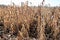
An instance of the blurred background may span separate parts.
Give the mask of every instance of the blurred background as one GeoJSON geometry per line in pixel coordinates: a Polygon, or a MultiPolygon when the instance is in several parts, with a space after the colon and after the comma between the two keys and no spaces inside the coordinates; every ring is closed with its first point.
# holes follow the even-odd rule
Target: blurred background
{"type": "Polygon", "coordinates": [[[11,5],[11,4],[13,1],[15,5],[21,6],[21,2],[25,2],[28,1],[28,5],[31,6],[37,6],[42,4],[43,1],[45,6],[49,5],[53,7],[56,6],[60,6],[60,0],[0,0],[0,4],[3,5],[1,4],[6,5],[11,5]]]}

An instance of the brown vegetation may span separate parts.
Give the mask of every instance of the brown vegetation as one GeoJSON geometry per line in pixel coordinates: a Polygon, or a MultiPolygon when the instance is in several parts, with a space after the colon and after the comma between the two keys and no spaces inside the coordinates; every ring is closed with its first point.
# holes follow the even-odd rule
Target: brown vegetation
{"type": "MultiPolygon", "coordinates": [[[[56,7],[51,8],[53,7],[39,7],[41,6],[37,7],[33,7],[25,6],[20,7],[12,6],[8,6],[6,7],[0,7],[0,26],[3,27],[5,27],[0,31],[3,31],[2,35],[0,35],[0,37],[2,37],[3,38],[5,34],[10,34],[8,35],[14,36],[18,39],[16,40],[28,40],[32,39],[33,40],[33,38],[37,39],[38,40],[60,40],[60,8],[56,7]]],[[[5,37],[5,39],[6,39],[6,38],[5,37]]]]}

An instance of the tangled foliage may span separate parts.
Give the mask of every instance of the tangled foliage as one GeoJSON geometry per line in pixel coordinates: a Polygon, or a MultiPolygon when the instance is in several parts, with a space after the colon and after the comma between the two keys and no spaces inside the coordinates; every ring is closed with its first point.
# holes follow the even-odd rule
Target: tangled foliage
{"type": "Polygon", "coordinates": [[[34,7],[24,6],[20,7],[12,6],[3,6],[5,7],[0,7],[0,40],[60,40],[60,8],[58,7],[34,7]]]}

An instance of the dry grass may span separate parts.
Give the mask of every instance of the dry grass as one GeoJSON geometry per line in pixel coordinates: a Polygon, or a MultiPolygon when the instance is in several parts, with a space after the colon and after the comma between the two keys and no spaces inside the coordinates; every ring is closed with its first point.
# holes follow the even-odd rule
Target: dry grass
{"type": "Polygon", "coordinates": [[[26,40],[31,40],[29,39],[35,38],[39,40],[60,40],[60,8],[56,7],[57,8],[52,7],[54,8],[42,7],[35,7],[37,8],[31,7],[26,6],[24,7],[25,6],[21,7],[12,6],[8,6],[3,8],[0,7],[0,19],[2,22],[0,22],[1,24],[3,22],[4,26],[4,34],[12,33],[9,35],[13,35],[16,36],[17,40],[24,40],[26,37],[26,40]]]}

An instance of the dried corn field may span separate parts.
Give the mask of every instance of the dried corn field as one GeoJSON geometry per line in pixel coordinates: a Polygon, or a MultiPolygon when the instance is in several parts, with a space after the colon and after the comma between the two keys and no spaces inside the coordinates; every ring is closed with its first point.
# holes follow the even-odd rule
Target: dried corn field
{"type": "Polygon", "coordinates": [[[15,6],[3,6],[1,7],[0,8],[0,40],[60,40],[60,7],[40,7],[42,6],[37,7],[23,6],[19,7],[15,6]]]}

